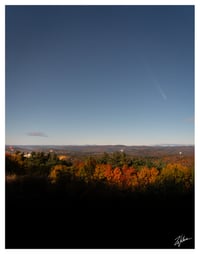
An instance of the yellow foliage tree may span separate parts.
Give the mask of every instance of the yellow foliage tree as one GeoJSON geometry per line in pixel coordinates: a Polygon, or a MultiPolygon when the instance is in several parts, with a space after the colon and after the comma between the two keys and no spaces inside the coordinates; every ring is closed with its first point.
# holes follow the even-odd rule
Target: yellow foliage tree
{"type": "Polygon", "coordinates": [[[58,177],[60,173],[67,170],[67,166],[65,165],[55,165],[54,168],[53,166],[49,175],[49,178],[53,184],[54,183],[56,182],[58,177]]]}
{"type": "Polygon", "coordinates": [[[191,189],[193,186],[193,169],[189,167],[185,166],[180,163],[168,163],[166,167],[162,170],[160,177],[160,181],[163,185],[167,183],[170,183],[176,185],[180,187],[181,185],[184,190],[186,190],[191,189]]]}

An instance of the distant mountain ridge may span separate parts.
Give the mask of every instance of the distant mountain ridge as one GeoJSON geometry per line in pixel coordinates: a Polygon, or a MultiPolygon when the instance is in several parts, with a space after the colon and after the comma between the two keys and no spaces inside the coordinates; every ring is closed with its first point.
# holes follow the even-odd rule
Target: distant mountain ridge
{"type": "Polygon", "coordinates": [[[144,146],[137,146],[115,145],[20,145],[6,146],[6,151],[10,151],[9,150],[11,146],[14,151],[29,152],[35,151],[38,152],[54,152],[63,154],[64,153],[72,153],[95,154],[101,154],[105,152],[109,153],[118,152],[124,152],[131,155],[142,156],[157,156],[165,154],[172,155],[178,154],[181,152],[182,154],[193,155],[194,153],[194,145],[177,145],[173,144],[169,145],[165,144],[164,145],[144,146]]]}

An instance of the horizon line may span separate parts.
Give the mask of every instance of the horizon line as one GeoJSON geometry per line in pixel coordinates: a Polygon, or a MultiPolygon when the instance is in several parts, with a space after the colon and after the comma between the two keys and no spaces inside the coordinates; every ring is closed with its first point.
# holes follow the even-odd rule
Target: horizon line
{"type": "Polygon", "coordinates": [[[130,145],[122,144],[5,144],[5,146],[128,146],[126,147],[133,146],[193,146],[196,144],[170,144],[172,143],[167,144],[163,143],[164,144],[134,144],[130,145]]]}

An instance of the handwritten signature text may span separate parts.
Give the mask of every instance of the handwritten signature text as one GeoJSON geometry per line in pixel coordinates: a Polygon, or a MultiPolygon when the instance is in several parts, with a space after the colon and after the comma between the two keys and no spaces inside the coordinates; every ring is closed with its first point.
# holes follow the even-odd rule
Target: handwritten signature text
{"type": "Polygon", "coordinates": [[[181,234],[183,235],[179,235],[179,236],[175,238],[175,241],[174,246],[176,246],[180,247],[183,242],[193,239],[191,238],[185,237],[185,235],[181,234]]]}

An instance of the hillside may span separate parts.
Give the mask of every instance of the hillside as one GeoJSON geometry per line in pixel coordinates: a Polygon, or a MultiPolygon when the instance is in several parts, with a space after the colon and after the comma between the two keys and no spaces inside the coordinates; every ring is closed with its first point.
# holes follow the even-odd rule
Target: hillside
{"type": "MultiPolygon", "coordinates": [[[[181,152],[184,155],[188,155],[190,156],[194,154],[194,146],[173,145],[153,146],[136,146],[114,145],[77,145],[55,146],[53,145],[49,146],[45,146],[47,145],[41,146],[19,145],[15,145],[11,147],[16,151],[26,152],[30,152],[34,151],[39,152],[48,152],[52,150],[57,153],[62,154],[70,153],[97,154],[101,154],[105,152],[110,153],[112,153],[118,151],[124,152],[127,154],[134,156],[154,156],[173,155],[177,155],[181,152]]],[[[6,146],[6,150],[9,151],[10,146],[6,146]]]]}

